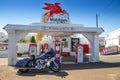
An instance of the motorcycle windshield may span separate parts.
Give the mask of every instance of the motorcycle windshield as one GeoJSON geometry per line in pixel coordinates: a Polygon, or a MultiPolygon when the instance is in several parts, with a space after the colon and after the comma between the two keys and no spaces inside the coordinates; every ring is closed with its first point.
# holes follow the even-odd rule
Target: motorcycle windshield
{"type": "Polygon", "coordinates": [[[46,58],[45,54],[42,54],[37,57],[40,59],[45,59],[46,58]]]}
{"type": "Polygon", "coordinates": [[[38,56],[38,59],[44,59],[53,57],[54,55],[47,53],[46,54],[42,54],[38,56]]]}

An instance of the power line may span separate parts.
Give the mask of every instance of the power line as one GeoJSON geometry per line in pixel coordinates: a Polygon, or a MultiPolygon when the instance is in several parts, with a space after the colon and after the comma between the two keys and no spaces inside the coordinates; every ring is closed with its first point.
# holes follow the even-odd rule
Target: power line
{"type": "Polygon", "coordinates": [[[112,4],[114,0],[112,0],[105,6],[107,7],[103,8],[103,10],[97,14],[103,16],[103,12],[104,14],[105,12],[112,4]]]}

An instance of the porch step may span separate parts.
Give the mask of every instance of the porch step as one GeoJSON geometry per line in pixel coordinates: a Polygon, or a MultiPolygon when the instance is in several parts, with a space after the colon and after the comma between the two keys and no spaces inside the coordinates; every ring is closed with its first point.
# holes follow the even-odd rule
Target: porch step
{"type": "Polygon", "coordinates": [[[62,62],[76,62],[75,57],[76,56],[63,56],[62,58],[62,62]]]}

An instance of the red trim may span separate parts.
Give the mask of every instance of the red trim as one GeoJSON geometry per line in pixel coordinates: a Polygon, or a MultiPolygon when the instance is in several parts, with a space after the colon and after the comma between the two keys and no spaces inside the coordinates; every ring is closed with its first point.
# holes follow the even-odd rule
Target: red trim
{"type": "Polygon", "coordinates": [[[81,45],[83,48],[83,54],[88,54],[89,52],[89,44],[81,44],[81,45]]]}
{"type": "Polygon", "coordinates": [[[62,54],[60,55],[65,56],[70,56],[70,52],[62,52],[62,54]]]}

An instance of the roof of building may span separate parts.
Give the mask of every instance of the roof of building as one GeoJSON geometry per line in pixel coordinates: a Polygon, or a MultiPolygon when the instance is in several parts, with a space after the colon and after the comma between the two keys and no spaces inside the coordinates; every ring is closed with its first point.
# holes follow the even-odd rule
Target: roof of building
{"type": "Polygon", "coordinates": [[[100,34],[104,31],[103,28],[99,27],[83,27],[83,25],[79,24],[51,24],[41,23],[39,24],[26,25],[22,25],[10,24],[7,25],[3,28],[8,32],[9,31],[13,31],[11,30],[15,31],[16,30],[30,32],[41,32],[45,34],[49,34],[54,36],[55,35],[62,35],[60,36],[64,35],[68,36],[73,34],[76,33],[87,32],[94,33],[92,32],[100,34]]]}

